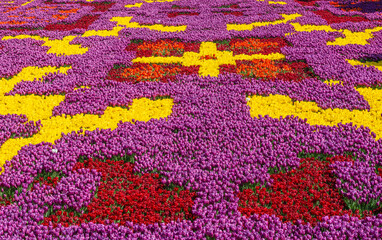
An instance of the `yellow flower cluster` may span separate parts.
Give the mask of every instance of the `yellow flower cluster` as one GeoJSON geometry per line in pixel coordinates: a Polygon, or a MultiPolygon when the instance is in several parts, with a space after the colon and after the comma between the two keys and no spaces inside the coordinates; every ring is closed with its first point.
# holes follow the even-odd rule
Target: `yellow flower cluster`
{"type": "Polygon", "coordinates": [[[286,117],[288,115],[292,115],[297,116],[302,119],[307,119],[307,123],[314,125],[319,125],[334,126],[341,122],[344,124],[351,122],[359,127],[362,125],[365,127],[369,127],[376,135],[376,139],[382,138],[382,90],[378,89],[364,88],[355,88],[365,99],[369,104],[371,109],[370,111],[364,110],[332,109],[323,109],[317,106],[316,102],[296,101],[294,103],[290,97],[282,95],[270,95],[265,97],[256,95],[249,98],[248,104],[250,107],[250,111],[251,117],[255,117],[268,115],[272,118],[286,117]]]}
{"type": "Polygon", "coordinates": [[[375,62],[371,61],[367,61],[364,63],[361,62],[357,60],[348,60],[347,58],[347,60],[350,64],[354,66],[359,65],[366,66],[368,67],[373,66],[377,69],[381,71],[382,71],[382,61],[375,62]]]}

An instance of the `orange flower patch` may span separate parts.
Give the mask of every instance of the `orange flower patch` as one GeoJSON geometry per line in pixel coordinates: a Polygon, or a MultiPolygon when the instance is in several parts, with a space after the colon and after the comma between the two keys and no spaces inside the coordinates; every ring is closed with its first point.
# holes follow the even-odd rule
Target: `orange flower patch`
{"type": "Polygon", "coordinates": [[[245,77],[266,78],[275,78],[279,72],[286,72],[291,69],[288,67],[284,68],[284,66],[280,68],[274,61],[266,59],[259,59],[261,60],[243,61],[245,63],[239,63],[239,65],[236,69],[236,73],[240,74],[245,77]]]}
{"type": "Polygon", "coordinates": [[[140,57],[161,56],[159,57],[174,56],[181,57],[184,52],[188,51],[199,52],[200,43],[184,43],[180,41],[171,39],[164,40],[158,40],[154,42],[150,41],[140,41],[136,40],[127,46],[126,51],[136,51],[136,57],[140,57]]]}
{"type": "Polygon", "coordinates": [[[57,15],[53,15],[52,17],[56,19],[61,20],[65,19],[69,16],[65,15],[61,15],[59,14],[57,15]]]}
{"type": "Polygon", "coordinates": [[[211,55],[205,55],[201,57],[200,56],[200,60],[206,60],[213,59],[217,59],[217,56],[216,58],[215,54],[211,55]]]}
{"type": "Polygon", "coordinates": [[[71,9],[69,10],[62,10],[58,12],[60,13],[74,13],[78,12],[79,9],[71,9]]]}
{"type": "Polygon", "coordinates": [[[133,83],[149,81],[155,81],[166,82],[175,80],[175,76],[179,74],[189,75],[198,73],[199,67],[197,66],[185,67],[179,64],[157,64],[135,63],[130,67],[122,65],[115,65],[113,69],[109,73],[107,77],[108,80],[113,80],[121,82],[129,82],[133,83]]]}
{"type": "Polygon", "coordinates": [[[221,51],[232,51],[233,55],[244,54],[250,55],[253,54],[269,54],[275,52],[280,52],[281,47],[287,46],[287,42],[282,38],[271,38],[267,39],[251,38],[247,38],[243,39],[239,38],[235,38],[228,41],[216,41],[217,45],[217,49],[221,51]]]}
{"type": "MultiPolygon", "coordinates": [[[[48,12],[55,9],[59,10],[61,6],[34,6],[36,7],[31,7],[23,11],[18,12],[13,15],[10,15],[7,17],[12,18],[19,18],[19,21],[4,21],[0,23],[0,24],[19,25],[24,24],[28,22],[27,19],[36,19],[38,20],[31,23],[42,23],[46,22],[47,23],[52,22],[53,19],[62,20],[66,19],[67,18],[69,14],[78,12],[79,8],[74,9],[62,10],[59,11],[54,13],[50,13],[47,15],[43,18],[41,14],[37,14],[39,13],[43,13],[48,12]],[[36,16],[31,16],[31,14],[35,15],[36,16]],[[25,21],[22,20],[25,19],[25,21]],[[54,15],[49,15],[52,14],[54,15]]],[[[28,30],[30,29],[26,29],[24,30],[28,30]]]]}
{"type": "Polygon", "coordinates": [[[18,7],[7,8],[7,11],[6,11],[2,13],[7,13],[15,10],[19,7],[17,6],[18,7]]]}
{"type": "Polygon", "coordinates": [[[273,80],[277,79],[285,81],[293,82],[298,82],[306,78],[313,78],[314,74],[309,70],[309,66],[303,62],[295,62],[289,63],[285,61],[274,61],[267,59],[258,59],[260,60],[242,61],[236,61],[236,66],[232,65],[221,65],[219,70],[221,74],[228,73],[236,73],[241,75],[246,78],[250,78],[259,79],[265,81],[273,80]]]}
{"type": "Polygon", "coordinates": [[[152,51],[153,56],[170,56],[173,51],[177,51],[175,52],[179,54],[177,55],[182,55],[184,51],[184,43],[175,41],[161,40],[159,40],[155,42],[145,42],[142,44],[138,46],[137,50],[140,51],[152,51]]]}
{"type": "Polygon", "coordinates": [[[12,20],[13,21],[0,22],[0,24],[4,24],[15,25],[19,25],[27,23],[25,22],[16,21],[12,20]]]}

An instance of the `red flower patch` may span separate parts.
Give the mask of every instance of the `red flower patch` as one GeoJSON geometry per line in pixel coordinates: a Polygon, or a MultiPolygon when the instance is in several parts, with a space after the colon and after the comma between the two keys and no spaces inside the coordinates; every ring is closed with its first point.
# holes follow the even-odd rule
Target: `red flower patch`
{"type": "Polygon", "coordinates": [[[92,201],[83,213],[67,210],[59,210],[44,219],[42,224],[48,226],[51,221],[54,227],[60,223],[65,226],[76,225],[83,223],[90,222],[104,224],[108,221],[117,223],[123,225],[129,221],[141,224],[166,223],[183,219],[192,220],[196,218],[191,211],[196,194],[187,190],[183,190],[176,187],[172,189],[167,189],[161,182],[159,175],[154,173],[150,173],[139,176],[133,173],[134,164],[128,162],[107,160],[104,162],[94,159],[89,159],[81,163],[79,162],[74,166],[73,171],[83,168],[94,169],[102,173],[102,179],[99,188],[92,201]]]}
{"type": "MultiPolygon", "coordinates": [[[[128,82],[135,83],[145,81],[157,81],[166,82],[175,80],[175,76],[179,74],[189,75],[194,74],[198,74],[199,66],[191,66],[187,67],[183,66],[179,63],[166,64],[146,63],[133,63],[132,66],[116,65],[110,71],[106,79],[124,82],[128,82]]],[[[185,52],[198,52],[200,47],[200,43],[190,42],[185,42],[175,39],[162,39],[155,41],[150,41],[134,40],[126,47],[126,51],[134,51],[136,54],[136,58],[145,57],[182,57],[185,52]]]]}
{"type": "Polygon", "coordinates": [[[0,210],[2,206],[6,206],[11,204],[13,201],[13,196],[0,196],[0,210]]]}
{"type": "Polygon", "coordinates": [[[176,75],[181,74],[186,75],[197,74],[200,66],[194,66],[186,67],[179,64],[151,64],[139,63],[135,63],[130,67],[125,67],[115,66],[109,73],[106,79],[122,82],[128,82],[135,83],[145,81],[155,81],[166,82],[175,80],[176,75]]]}
{"type": "Polygon", "coordinates": [[[82,29],[88,29],[88,28],[92,23],[98,19],[100,15],[87,15],[82,17],[78,20],[75,23],[71,24],[60,23],[47,25],[45,28],[45,30],[54,31],[68,31],[79,28],[82,29]]]}
{"type": "Polygon", "coordinates": [[[109,8],[110,8],[116,3],[114,2],[103,2],[97,3],[98,2],[94,3],[80,3],[81,6],[91,6],[95,8],[91,11],[94,12],[105,12],[109,10],[109,8]]]}
{"type": "Polygon", "coordinates": [[[376,170],[377,176],[378,174],[381,178],[382,176],[382,166],[378,166],[377,168],[376,166],[376,170]]]}
{"type": "Polygon", "coordinates": [[[170,8],[175,9],[195,9],[188,6],[184,6],[184,7],[177,5],[172,5],[172,7],[170,8]]]}
{"type": "MultiPolygon", "coordinates": [[[[33,184],[37,184],[49,186],[55,188],[57,184],[60,179],[58,178],[60,177],[53,177],[55,178],[47,177],[47,179],[45,179],[42,177],[41,176],[38,180],[34,180],[33,183],[33,184]]],[[[31,191],[33,191],[34,187],[32,185],[31,191]]]]}
{"type": "Polygon", "coordinates": [[[225,15],[231,15],[238,16],[242,16],[244,15],[243,12],[235,11],[219,11],[221,12],[217,11],[213,11],[213,13],[223,13],[225,15]]]}
{"type": "Polygon", "coordinates": [[[298,82],[306,78],[314,77],[312,73],[308,69],[309,66],[305,63],[301,62],[297,62],[289,63],[285,61],[274,61],[266,59],[259,59],[261,60],[243,61],[236,61],[236,66],[232,65],[220,65],[220,73],[236,73],[242,75],[243,77],[250,78],[262,79],[264,81],[271,81],[277,79],[290,82],[298,82]]]}
{"type": "Polygon", "coordinates": [[[217,41],[217,49],[221,51],[232,51],[233,55],[244,54],[250,55],[253,54],[264,54],[264,55],[276,52],[280,52],[282,47],[284,47],[288,45],[284,38],[276,37],[278,38],[259,39],[261,38],[235,38],[228,41],[217,41]]]}
{"type": "MultiPolygon", "coordinates": [[[[261,215],[266,214],[270,215],[274,214],[284,222],[291,222],[296,224],[298,219],[305,223],[310,223],[313,227],[325,216],[341,216],[346,214],[354,216],[360,217],[360,213],[357,209],[354,214],[352,210],[348,209],[342,197],[335,187],[335,183],[336,179],[332,176],[329,165],[337,161],[354,161],[348,157],[337,156],[330,158],[326,158],[326,162],[317,160],[314,158],[309,158],[301,159],[301,164],[298,169],[293,170],[286,173],[281,173],[270,175],[274,181],[271,188],[267,189],[257,186],[253,189],[245,189],[238,194],[239,198],[239,210],[243,215],[248,217],[253,214],[257,214],[261,215]]],[[[363,217],[371,216],[374,214],[370,211],[363,211],[363,217]]]]}
{"type": "Polygon", "coordinates": [[[314,11],[314,13],[320,16],[328,22],[328,24],[346,22],[360,22],[367,21],[369,20],[365,18],[360,16],[338,16],[326,10],[317,10],[319,11],[314,11]]]}
{"type": "Polygon", "coordinates": [[[317,0],[296,0],[294,1],[304,6],[314,6],[316,4],[317,0]]]}
{"type": "MultiPolygon", "coordinates": [[[[90,6],[95,8],[91,11],[94,12],[105,12],[109,10],[115,3],[116,2],[91,2],[93,3],[85,2],[74,2],[72,3],[79,4],[82,6],[90,6]]],[[[50,4],[60,6],[58,5],[65,4],[69,4],[66,2],[53,2],[50,0],[48,0],[43,3],[45,4],[50,4]]]]}
{"type": "Polygon", "coordinates": [[[217,7],[220,8],[227,8],[238,9],[239,7],[239,5],[237,4],[230,4],[228,5],[224,5],[217,7]]]}
{"type": "Polygon", "coordinates": [[[176,56],[181,57],[185,51],[199,52],[200,43],[184,43],[184,42],[172,39],[168,39],[162,40],[163,39],[155,41],[139,41],[141,42],[134,41],[126,47],[126,51],[136,51],[136,57],[140,57],[161,56],[163,57],[168,56],[176,56]]]}
{"type": "Polygon", "coordinates": [[[196,16],[200,14],[196,12],[171,12],[166,15],[170,18],[173,18],[181,15],[194,16],[196,16]]]}

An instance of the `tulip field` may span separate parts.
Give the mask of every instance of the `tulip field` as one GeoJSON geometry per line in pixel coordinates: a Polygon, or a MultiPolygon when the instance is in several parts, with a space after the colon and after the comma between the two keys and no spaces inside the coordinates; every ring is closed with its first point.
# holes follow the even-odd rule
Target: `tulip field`
{"type": "Polygon", "coordinates": [[[38,0],[0,0],[0,239],[190,239],[252,239],[382,239],[382,1],[376,0],[38,0]]]}

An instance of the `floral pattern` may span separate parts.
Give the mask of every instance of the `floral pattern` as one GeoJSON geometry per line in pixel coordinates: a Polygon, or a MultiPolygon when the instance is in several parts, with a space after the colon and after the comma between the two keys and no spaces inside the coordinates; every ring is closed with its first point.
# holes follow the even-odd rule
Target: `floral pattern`
{"type": "Polygon", "coordinates": [[[382,50],[380,42],[382,30],[380,4],[372,0],[346,1],[260,0],[256,1],[234,0],[200,1],[168,0],[117,0],[10,0],[0,3],[0,235],[6,239],[381,239],[382,213],[381,207],[382,187],[382,107],[382,50]]]}

